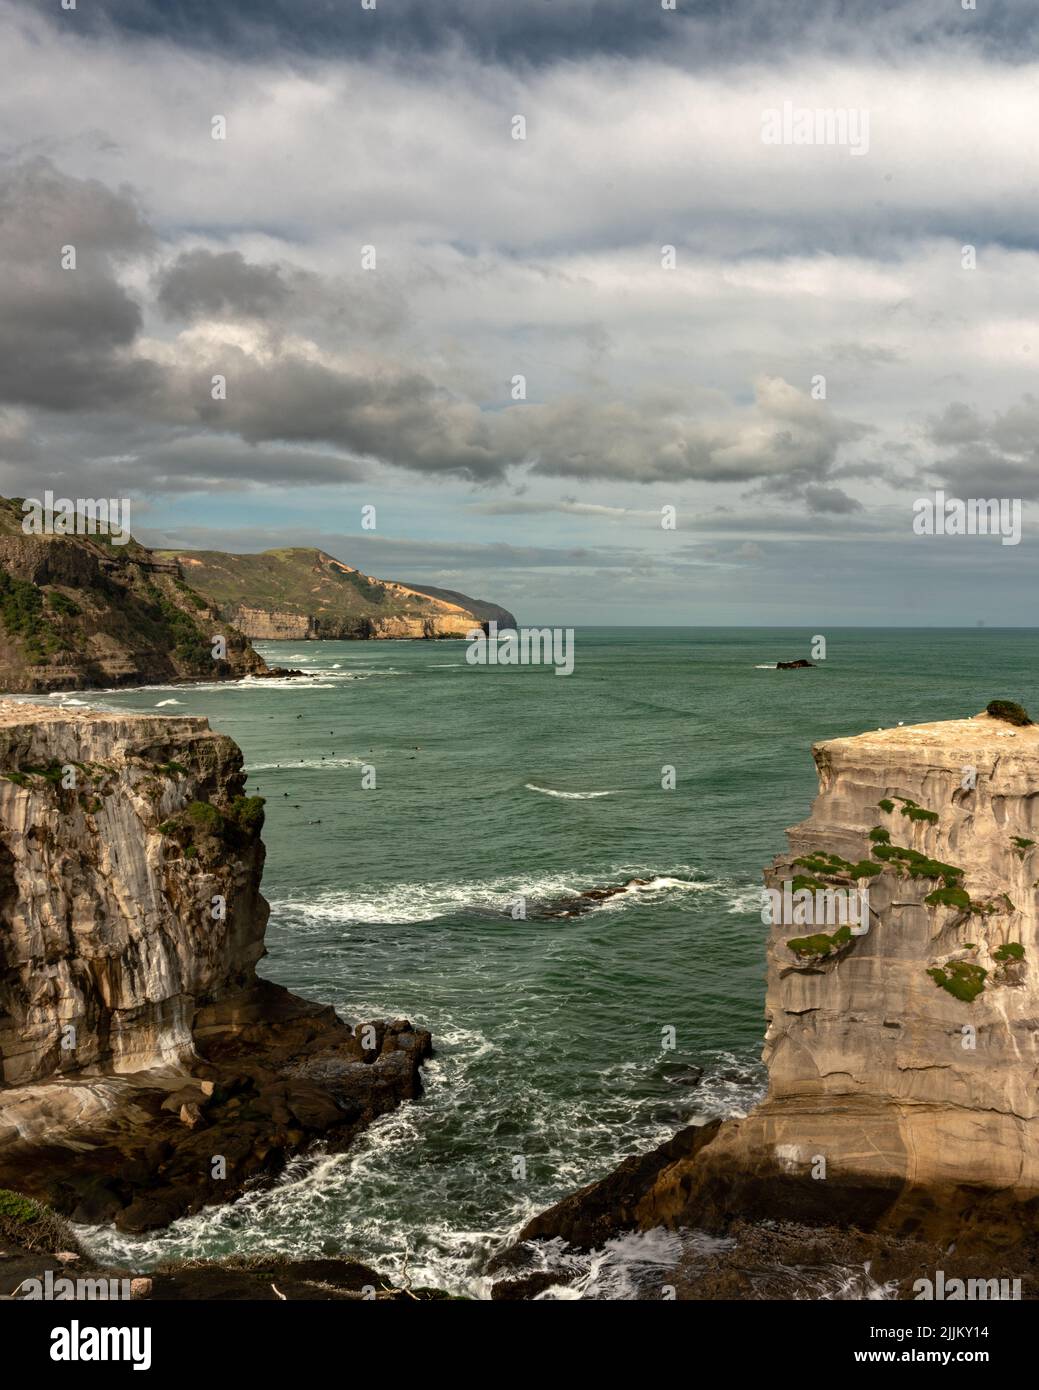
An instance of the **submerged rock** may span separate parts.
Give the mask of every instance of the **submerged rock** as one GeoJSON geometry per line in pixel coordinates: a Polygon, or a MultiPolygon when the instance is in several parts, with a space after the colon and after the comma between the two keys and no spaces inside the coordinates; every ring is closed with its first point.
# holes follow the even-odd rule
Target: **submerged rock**
{"type": "Polygon", "coordinates": [[[535,906],[529,914],[536,919],[546,919],[565,918],[582,915],[594,909],[604,902],[631,890],[650,885],[654,880],[636,877],[619,884],[591,888],[535,906]]]}

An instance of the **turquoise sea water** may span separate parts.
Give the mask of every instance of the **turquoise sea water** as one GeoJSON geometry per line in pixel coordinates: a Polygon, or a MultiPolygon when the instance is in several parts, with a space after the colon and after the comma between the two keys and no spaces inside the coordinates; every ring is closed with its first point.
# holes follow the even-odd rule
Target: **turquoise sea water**
{"type": "Polygon", "coordinates": [[[481,1293],[485,1260],[526,1217],[697,1118],[747,1109],[761,1095],[765,929],[760,922],[760,869],[784,844],[784,827],[806,816],[816,787],[811,742],[893,724],[967,716],[999,696],[1036,708],[1036,634],[1030,630],[831,630],[817,670],[780,672],[768,664],[809,654],[812,633],[803,630],[579,629],[574,675],[558,678],[550,668],[468,667],[463,642],[257,644],[269,661],[314,672],[307,680],[138,690],[74,697],[114,708],[204,715],[243,747],[252,791],[267,797],[265,894],[273,906],[262,973],[305,995],[332,1003],[349,1019],[405,1015],[432,1029],[438,1056],[427,1068],[425,1098],[378,1122],[349,1154],[295,1162],[279,1186],[136,1241],[104,1229],[88,1235],[97,1250],[145,1265],[157,1259],[269,1248],[300,1255],[348,1252],[393,1275],[407,1257],[413,1282],[481,1293]],[[636,876],[654,881],[575,919],[537,919],[536,903],[636,876]],[[363,788],[362,764],[375,768],[376,787],[363,788]],[[676,788],[661,788],[664,768],[675,768],[676,788]],[[512,916],[519,897],[528,900],[527,921],[512,916]]]}

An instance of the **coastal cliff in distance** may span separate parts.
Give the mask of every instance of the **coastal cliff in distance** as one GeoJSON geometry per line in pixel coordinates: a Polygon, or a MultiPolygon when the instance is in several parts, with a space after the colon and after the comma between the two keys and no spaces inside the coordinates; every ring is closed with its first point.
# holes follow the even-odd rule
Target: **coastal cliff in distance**
{"type": "Polygon", "coordinates": [[[141,1231],[237,1194],[249,1180],[278,1171],[289,1156],[320,1137],[331,1150],[345,1146],[370,1119],[420,1091],[418,1067],[429,1050],[429,1035],[401,1020],[348,1027],[329,1008],[309,1003],[256,976],[269,909],[261,894],[263,801],[246,793],[241,751],[200,718],[93,713],[0,700],[0,1188],[16,1189],[86,1223],[114,1220],[124,1230],[141,1231]]]}
{"type": "Polygon", "coordinates": [[[911,1241],[1028,1264],[1039,1184],[1039,726],[1021,727],[984,714],[968,719],[887,729],[823,743],[813,749],[821,785],[809,818],[789,831],[790,849],[765,872],[767,886],[790,895],[769,929],[765,1053],[769,1076],[768,1097],[745,1118],[686,1129],[655,1153],[641,1157],[533,1219],[521,1239],[561,1237],[579,1246],[599,1245],[618,1231],[663,1227],[732,1232],[735,1222],[781,1222],[876,1234],[886,1242],[911,1241]],[[809,921],[790,911],[794,894],[868,888],[868,929],[809,921]]]}
{"type": "Polygon", "coordinates": [[[515,619],[506,609],[450,591],[430,589],[374,579],[316,548],[283,548],[252,554],[232,554],[215,551],[157,551],[156,556],[178,565],[191,584],[211,602],[225,620],[234,624],[248,637],[255,640],[462,638],[491,619],[503,627],[515,627],[515,619]]]}
{"type": "Polygon", "coordinates": [[[119,546],[103,534],[25,535],[20,499],[0,499],[0,691],[28,693],[160,683],[196,679],[221,680],[268,674],[268,668],[240,631],[227,624],[208,601],[185,583],[176,565],[161,559],[132,539],[119,546]],[[215,660],[213,638],[223,636],[227,654],[215,660]]]}

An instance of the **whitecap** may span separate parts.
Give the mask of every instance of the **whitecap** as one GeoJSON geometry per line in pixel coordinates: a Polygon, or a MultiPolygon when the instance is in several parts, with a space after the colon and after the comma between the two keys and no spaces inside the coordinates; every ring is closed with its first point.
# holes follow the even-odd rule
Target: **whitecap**
{"type": "Polygon", "coordinates": [[[760,911],[765,901],[764,894],[765,890],[763,885],[756,885],[752,884],[738,890],[730,899],[728,913],[734,914],[760,911]]]}
{"type": "Polygon", "coordinates": [[[602,791],[576,792],[561,791],[543,787],[533,784],[527,783],[524,788],[557,798],[578,800],[595,799],[612,795],[619,794],[615,791],[608,790],[602,791]]]}
{"type": "Polygon", "coordinates": [[[480,881],[437,881],[361,885],[350,889],[329,889],[312,897],[275,899],[270,902],[273,918],[288,917],[303,928],[358,923],[377,925],[404,924],[431,921],[466,911],[505,916],[521,896],[531,903],[542,903],[570,897],[605,882],[637,876],[647,878],[645,885],[632,884],[596,905],[593,910],[616,910],[641,894],[657,892],[717,892],[732,888],[715,881],[646,874],[626,869],[622,872],[612,871],[597,882],[575,881],[573,876],[562,873],[541,875],[533,879],[506,877],[480,881]]]}

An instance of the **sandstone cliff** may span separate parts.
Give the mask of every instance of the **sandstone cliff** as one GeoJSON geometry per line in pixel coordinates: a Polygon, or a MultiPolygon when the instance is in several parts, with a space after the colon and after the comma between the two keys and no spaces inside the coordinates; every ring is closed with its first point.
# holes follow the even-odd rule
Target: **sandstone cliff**
{"type": "Polygon", "coordinates": [[[159,558],[133,540],[117,546],[101,535],[24,535],[18,499],[0,499],[0,690],[25,693],[197,679],[219,680],[266,674],[268,668],[243,635],[218,614],[216,608],[185,583],[176,564],[159,558]],[[214,640],[223,637],[225,653],[214,658],[214,640]]]}
{"type": "Polygon", "coordinates": [[[429,589],[371,577],[316,548],[281,548],[254,554],[235,554],[213,551],[159,551],[156,555],[179,566],[192,585],[212,603],[222,616],[253,640],[464,638],[492,616],[502,626],[515,626],[515,619],[505,610],[452,591],[429,589]]]}
{"type": "Polygon", "coordinates": [[[228,1197],[259,1172],[277,1170],[287,1155],[318,1136],[344,1143],[374,1115],[418,1091],[417,1070],[430,1039],[402,1020],[355,1033],[326,1008],[309,1004],[256,977],[268,911],[259,890],[263,859],[261,798],[247,797],[240,750],[201,719],[75,712],[0,700],[0,1185],[30,1192],[86,1219],[113,1217],[130,1230],[160,1224],[183,1210],[228,1197]]]}
{"type": "Polygon", "coordinates": [[[1039,727],[1017,727],[982,714],[972,719],[889,729],[824,743],[814,749],[821,787],[809,818],[789,831],[790,849],[765,872],[769,887],[818,895],[868,887],[868,929],[862,932],[837,921],[806,923],[787,909],[778,913],[769,930],[765,1058],[769,1072],[768,1098],[745,1119],[692,1129],[540,1215],[523,1232],[526,1238],[560,1235],[583,1245],[600,1243],[618,1230],[662,1225],[729,1229],[736,1218],[780,1220],[884,1232],[980,1250],[1017,1248],[1028,1242],[1039,1201],[1039,727]]]}

